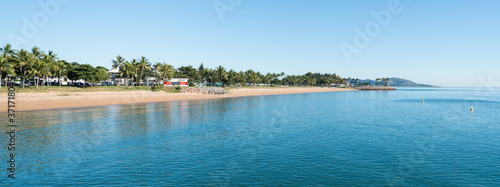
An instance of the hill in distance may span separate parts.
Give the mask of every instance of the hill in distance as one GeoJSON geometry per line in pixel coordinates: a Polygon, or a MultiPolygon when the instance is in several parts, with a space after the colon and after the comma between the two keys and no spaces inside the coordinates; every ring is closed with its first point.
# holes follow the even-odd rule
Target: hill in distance
{"type": "MultiPolygon", "coordinates": [[[[395,77],[391,78],[389,78],[389,85],[393,87],[439,87],[437,86],[425,84],[419,84],[409,80],[395,77]]],[[[365,80],[362,80],[362,82],[369,82],[374,85],[375,85],[376,81],[369,79],[365,80]]]]}

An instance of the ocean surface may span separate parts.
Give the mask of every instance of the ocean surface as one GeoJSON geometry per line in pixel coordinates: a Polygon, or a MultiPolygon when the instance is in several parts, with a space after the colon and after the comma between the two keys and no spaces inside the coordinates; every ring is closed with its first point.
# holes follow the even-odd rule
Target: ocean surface
{"type": "MultiPolygon", "coordinates": [[[[308,185],[373,186],[500,186],[500,88],[400,88],[393,92],[361,91],[298,94],[141,104],[18,112],[16,118],[20,125],[17,130],[16,162],[17,166],[15,180],[7,178],[8,172],[3,169],[0,186],[8,185],[27,186],[39,185],[60,186],[116,185],[182,186],[193,185],[226,186],[304,186],[308,185]],[[473,104],[474,112],[469,111],[473,104]]],[[[7,168],[8,153],[7,149],[8,135],[2,132],[1,167],[7,168]]],[[[4,112],[0,119],[6,132],[7,116],[4,112]]]]}

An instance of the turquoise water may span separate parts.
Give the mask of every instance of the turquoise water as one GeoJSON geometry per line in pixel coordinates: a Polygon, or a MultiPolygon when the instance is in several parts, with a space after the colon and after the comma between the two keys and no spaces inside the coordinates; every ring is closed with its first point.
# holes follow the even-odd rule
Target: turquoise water
{"type": "MultiPolygon", "coordinates": [[[[419,186],[500,186],[500,89],[447,88],[417,89],[402,88],[393,92],[365,92],[361,91],[299,94],[127,105],[21,112],[16,117],[22,124],[18,129],[19,142],[16,161],[18,165],[15,180],[7,179],[7,171],[2,178],[0,185],[149,185],[158,186],[175,185],[209,185],[232,186],[239,185],[266,186],[287,185],[302,186],[306,185],[419,186]],[[470,105],[474,105],[474,113],[469,112],[470,105]]],[[[2,160],[7,160],[7,149],[1,148],[2,160]]],[[[7,135],[2,135],[2,142],[7,142],[7,135]]],[[[1,120],[6,121],[6,115],[2,115],[1,120]]]]}

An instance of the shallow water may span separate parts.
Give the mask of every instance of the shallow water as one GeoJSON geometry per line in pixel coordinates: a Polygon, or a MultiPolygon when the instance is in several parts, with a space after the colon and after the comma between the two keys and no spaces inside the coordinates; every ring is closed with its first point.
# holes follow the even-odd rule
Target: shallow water
{"type": "MultiPolygon", "coordinates": [[[[436,88],[427,89],[401,88],[393,92],[362,91],[298,94],[159,103],[124,105],[25,112],[18,113],[16,117],[20,123],[16,162],[18,167],[15,180],[7,180],[7,171],[1,180],[0,185],[144,185],[292,185],[301,186],[305,185],[446,186],[500,186],[500,89],[436,88]],[[472,104],[475,110],[472,114],[469,109],[472,104]]],[[[7,151],[4,147],[0,152],[3,160],[7,160],[7,151]]],[[[2,141],[7,142],[7,135],[2,135],[2,141]]],[[[2,115],[1,120],[7,121],[6,115],[2,115]]]]}

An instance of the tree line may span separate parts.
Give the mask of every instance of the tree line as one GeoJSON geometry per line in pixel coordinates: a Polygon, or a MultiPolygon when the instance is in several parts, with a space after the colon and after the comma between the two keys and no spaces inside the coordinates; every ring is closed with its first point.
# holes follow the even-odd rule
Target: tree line
{"type": "MultiPolygon", "coordinates": [[[[279,73],[269,73],[264,74],[254,70],[240,71],[239,72],[233,69],[227,70],[224,66],[219,66],[215,68],[210,68],[204,67],[203,63],[197,68],[190,65],[176,68],[172,65],[164,63],[157,62],[153,65],[147,58],[143,56],[137,59],[127,60],[119,55],[112,62],[112,67],[120,69],[120,76],[127,79],[125,85],[129,85],[128,79],[135,85],[144,85],[146,77],[154,77],[158,80],[166,82],[173,78],[187,78],[190,84],[199,83],[207,83],[210,85],[219,85],[223,86],[228,85],[238,86],[253,85],[258,85],[263,84],[271,86],[276,85],[301,86],[326,86],[332,83],[346,83],[346,81],[336,74],[332,74],[308,73],[304,75],[287,75],[283,72],[279,73]]],[[[155,82],[160,84],[160,81],[155,82]]]]}
{"type": "Polygon", "coordinates": [[[46,53],[36,46],[29,50],[22,49],[18,50],[12,49],[11,44],[7,44],[2,48],[0,50],[1,53],[0,58],[0,80],[5,77],[5,82],[7,82],[7,76],[9,75],[17,77],[21,80],[21,88],[25,87],[26,80],[31,83],[32,79],[37,90],[40,83],[43,87],[48,86],[52,86],[48,79],[56,77],[58,85],[61,86],[61,79],[65,77],[71,80],[75,80],[82,79],[87,82],[97,83],[109,79],[108,69],[101,66],[94,67],[88,64],[79,64],[75,62],[70,63],[65,60],[61,60],[56,53],[50,50],[46,53]]]}
{"type": "MultiPolygon", "coordinates": [[[[328,86],[331,84],[344,84],[348,83],[345,79],[335,74],[307,73],[303,75],[287,75],[283,72],[277,73],[263,73],[256,71],[250,69],[246,71],[237,71],[233,69],[227,70],[224,66],[219,66],[215,68],[208,68],[201,64],[197,69],[190,65],[176,68],[172,65],[158,62],[152,63],[144,56],[136,59],[127,60],[119,55],[112,61],[112,69],[117,68],[121,72],[116,77],[125,79],[125,84],[146,85],[148,78],[155,77],[155,84],[162,84],[163,81],[168,81],[172,78],[188,78],[190,84],[199,83],[208,83],[208,85],[235,86],[244,86],[265,85],[274,86],[278,85],[295,86],[328,86]]],[[[83,79],[84,82],[97,83],[109,80],[110,76],[107,68],[100,66],[94,67],[89,64],[80,64],[76,62],[68,62],[59,58],[57,54],[50,50],[46,53],[36,46],[29,50],[22,49],[18,50],[12,49],[11,45],[8,44],[1,48],[0,63],[0,79],[5,78],[9,75],[16,77],[21,80],[21,88],[25,87],[24,83],[33,81],[37,90],[39,85],[46,86],[53,86],[48,79],[57,78],[57,85],[62,86],[61,79],[66,78],[73,81],[83,79]]]]}

